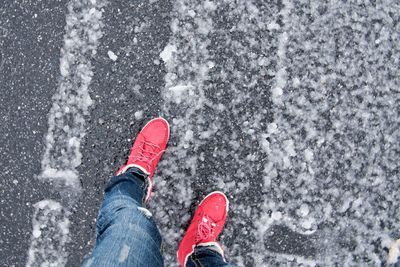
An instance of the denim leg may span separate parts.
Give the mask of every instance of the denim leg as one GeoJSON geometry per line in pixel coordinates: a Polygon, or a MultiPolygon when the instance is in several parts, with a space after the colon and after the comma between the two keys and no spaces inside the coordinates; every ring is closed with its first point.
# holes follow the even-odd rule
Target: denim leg
{"type": "Polygon", "coordinates": [[[139,169],[131,168],[126,173],[112,177],[105,190],[105,196],[99,214],[96,227],[96,244],[90,257],[85,260],[82,266],[103,266],[107,267],[112,266],[163,266],[163,259],[161,253],[161,236],[148,210],[142,207],[145,196],[146,184],[146,176],[139,169]]]}
{"type": "Polygon", "coordinates": [[[235,267],[237,266],[225,262],[223,256],[219,253],[211,248],[211,246],[197,246],[194,251],[189,257],[186,264],[186,267],[220,267],[224,266],[225,267],[235,267]]]}

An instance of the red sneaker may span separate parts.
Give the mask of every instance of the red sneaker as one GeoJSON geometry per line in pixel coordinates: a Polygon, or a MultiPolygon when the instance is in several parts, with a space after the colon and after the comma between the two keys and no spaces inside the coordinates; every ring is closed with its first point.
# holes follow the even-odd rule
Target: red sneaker
{"type": "Polygon", "coordinates": [[[196,246],[214,246],[214,249],[224,257],[222,246],[216,241],[224,227],[229,206],[229,202],[225,194],[219,191],[215,191],[206,196],[200,204],[195,212],[193,219],[179,246],[177,254],[179,263],[184,267],[187,261],[189,256],[193,253],[196,246]]]}
{"type": "Polygon", "coordinates": [[[154,174],[156,166],[165,150],[169,137],[169,123],[163,118],[159,117],[151,120],[145,125],[138,135],[134,143],[126,164],[119,169],[116,175],[122,174],[128,169],[132,167],[138,168],[146,174],[148,175],[148,191],[146,195],[146,202],[149,198],[153,187],[152,177],[154,174]]]}

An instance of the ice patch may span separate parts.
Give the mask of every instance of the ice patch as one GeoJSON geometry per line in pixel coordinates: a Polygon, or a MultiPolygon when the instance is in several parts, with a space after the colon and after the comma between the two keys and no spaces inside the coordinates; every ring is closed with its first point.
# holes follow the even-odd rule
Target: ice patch
{"type": "Polygon", "coordinates": [[[205,2],[204,0],[204,7],[206,10],[215,11],[217,9],[217,5],[211,1],[206,0],[205,2]]]}
{"type": "Polygon", "coordinates": [[[143,118],[143,111],[142,110],[140,111],[136,111],[134,114],[134,116],[136,120],[139,120],[143,118]]]}
{"type": "Polygon", "coordinates": [[[280,29],[280,25],[274,21],[272,21],[272,22],[268,24],[267,28],[269,29],[267,30],[276,30],[280,29]]]}
{"type": "Polygon", "coordinates": [[[307,148],[308,149],[305,149],[304,153],[305,159],[306,161],[311,162],[313,159],[313,153],[311,149],[307,148]]]}
{"type": "Polygon", "coordinates": [[[309,213],[309,208],[307,204],[302,204],[298,210],[297,209],[297,214],[302,217],[304,217],[308,215],[309,213]]]}
{"type": "Polygon", "coordinates": [[[167,62],[171,61],[173,54],[177,52],[176,47],[173,45],[167,45],[164,49],[160,54],[161,59],[165,62],[167,62]]]}
{"type": "Polygon", "coordinates": [[[113,61],[115,61],[119,58],[118,57],[114,52],[109,50],[107,53],[108,57],[113,61]]]}
{"type": "Polygon", "coordinates": [[[189,141],[193,139],[193,131],[189,130],[187,130],[185,135],[184,140],[189,141]]]}
{"type": "Polygon", "coordinates": [[[176,86],[175,86],[168,88],[168,89],[176,95],[179,95],[183,93],[181,92],[183,92],[191,88],[192,88],[192,86],[178,85],[176,86]]]}
{"type": "Polygon", "coordinates": [[[39,238],[41,235],[41,231],[38,229],[34,229],[32,233],[33,237],[35,238],[39,238]]]}

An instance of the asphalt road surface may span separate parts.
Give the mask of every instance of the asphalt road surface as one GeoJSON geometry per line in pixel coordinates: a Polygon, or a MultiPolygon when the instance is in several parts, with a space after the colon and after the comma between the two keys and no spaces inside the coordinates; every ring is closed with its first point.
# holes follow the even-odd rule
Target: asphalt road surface
{"type": "Polygon", "coordinates": [[[135,136],[148,120],[156,116],[164,116],[171,123],[171,138],[167,151],[156,170],[154,194],[148,207],[163,234],[165,266],[177,266],[176,249],[198,202],[212,190],[223,190],[228,196],[231,204],[228,221],[221,238],[228,259],[239,266],[378,266],[396,263],[400,246],[400,182],[400,4],[396,1],[292,1],[226,0],[220,1],[186,0],[169,1],[159,0],[136,1],[76,0],[39,1],[19,0],[0,3],[0,188],[0,266],[78,266],[94,245],[95,222],[106,181],[125,161],[135,136]]]}

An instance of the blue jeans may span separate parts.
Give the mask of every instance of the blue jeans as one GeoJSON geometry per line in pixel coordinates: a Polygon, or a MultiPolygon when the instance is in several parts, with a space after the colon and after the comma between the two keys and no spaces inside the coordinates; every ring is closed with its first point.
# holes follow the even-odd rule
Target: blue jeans
{"type": "MultiPolygon", "coordinates": [[[[121,266],[143,267],[164,266],[161,250],[161,244],[162,240],[159,232],[150,212],[143,207],[147,185],[147,176],[137,168],[130,168],[127,172],[120,175],[112,177],[105,190],[105,196],[99,214],[96,227],[96,244],[90,257],[85,260],[82,266],[86,267],[93,266],[102,266],[106,267],[121,266]]],[[[194,253],[190,256],[186,265],[187,267],[198,266],[216,267],[223,266],[233,266],[226,263],[221,255],[208,247],[196,247],[194,253]]]]}

